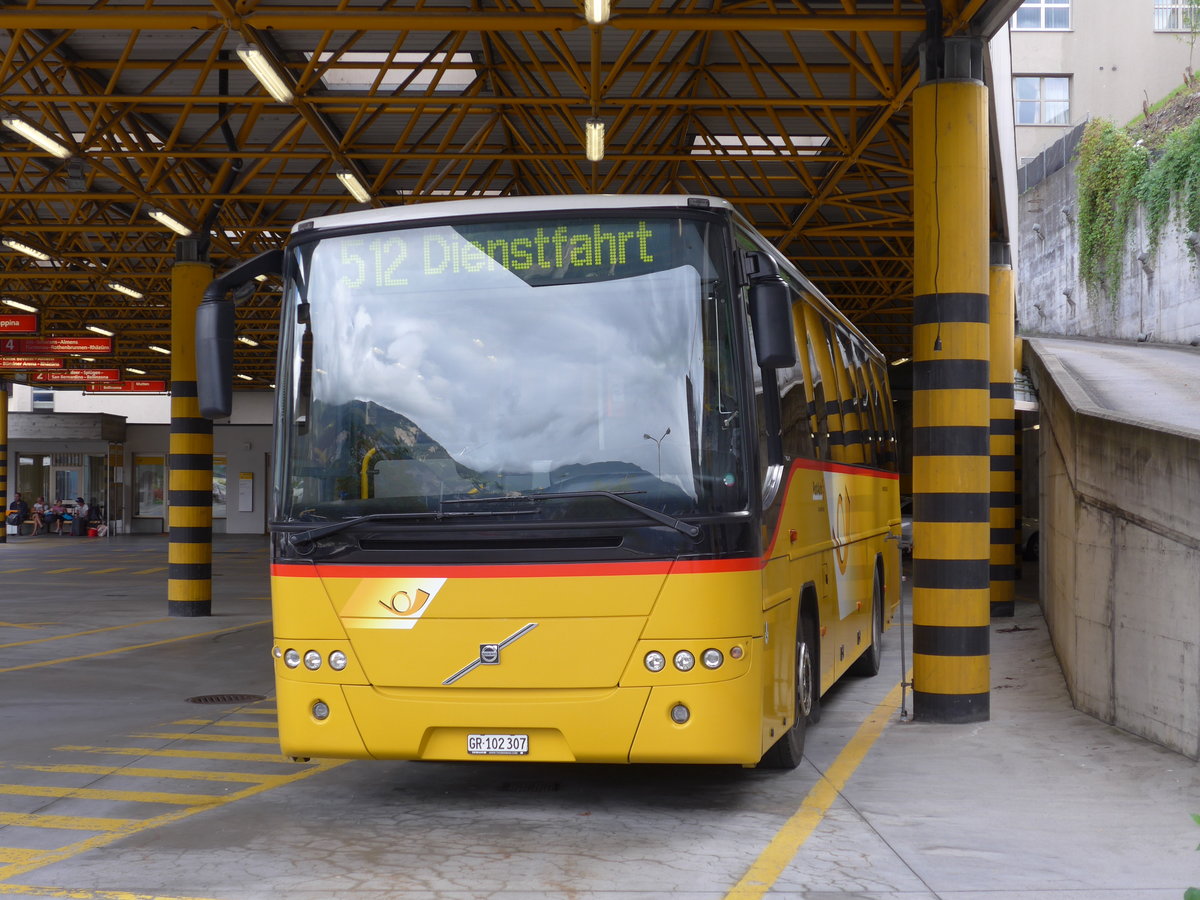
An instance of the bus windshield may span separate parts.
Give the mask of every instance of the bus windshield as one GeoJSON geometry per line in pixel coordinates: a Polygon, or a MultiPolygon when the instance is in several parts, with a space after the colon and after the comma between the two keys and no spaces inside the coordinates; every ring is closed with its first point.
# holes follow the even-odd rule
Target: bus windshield
{"type": "Polygon", "coordinates": [[[467,514],[576,521],[631,518],[629,505],[561,495],[608,491],[672,516],[744,510],[749,500],[738,371],[741,362],[723,221],[650,211],[632,215],[470,219],[310,238],[292,246],[280,354],[277,520],[318,522],[391,514],[433,524],[467,514]]]}

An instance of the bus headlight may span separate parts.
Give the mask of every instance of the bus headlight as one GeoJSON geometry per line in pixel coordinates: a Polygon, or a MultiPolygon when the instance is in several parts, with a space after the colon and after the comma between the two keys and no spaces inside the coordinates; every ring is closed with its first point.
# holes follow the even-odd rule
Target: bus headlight
{"type": "Polygon", "coordinates": [[[322,701],[318,700],[312,705],[312,714],[315,719],[322,721],[329,717],[330,711],[329,705],[322,701]]]}
{"type": "Polygon", "coordinates": [[[288,649],[284,654],[283,658],[286,666],[293,669],[298,667],[301,662],[301,657],[298,651],[294,649],[288,649]]]}
{"type": "Polygon", "coordinates": [[[329,664],[332,669],[336,671],[341,671],[346,668],[348,661],[345,653],[339,650],[336,650],[329,654],[329,664]]]}
{"type": "Polygon", "coordinates": [[[311,671],[316,671],[322,666],[322,659],[320,653],[314,650],[309,650],[304,655],[304,666],[311,671]]]}
{"type": "Polygon", "coordinates": [[[687,723],[690,718],[690,710],[686,705],[679,703],[672,707],[670,711],[670,716],[673,722],[681,725],[687,723]]]}
{"type": "Polygon", "coordinates": [[[665,668],[666,662],[665,656],[661,652],[655,651],[649,651],[644,658],[644,664],[647,669],[652,672],[660,672],[665,668]]]}
{"type": "Polygon", "coordinates": [[[695,657],[690,651],[684,650],[680,650],[674,656],[673,661],[676,668],[681,671],[689,671],[695,666],[695,657]]]}
{"type": "Polygon", "coordinates": [[[722,653],[713,647],[704,651],[701,658],[702,665],[707,669],[714,670],[718,668],[723,664],[724,658],[722,653]]]}

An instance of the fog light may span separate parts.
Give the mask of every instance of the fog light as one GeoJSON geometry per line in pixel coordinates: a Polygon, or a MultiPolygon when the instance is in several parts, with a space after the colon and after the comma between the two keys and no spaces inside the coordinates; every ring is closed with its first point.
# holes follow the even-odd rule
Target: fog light
{"type": "Polygon", "coordinates": [[[704,651],[701,659],[703,666],[709,669],[717,669],[723,664],[724,658],[722,653],[713,647],[704,651]]]}
{"type": "Polygon", "coordinates": [[[305,653],[304,658],[304,664],[306,668],[312,671],[318,670],[322,664],[322,659],[320,653],[314,650],[310,650],[305,653]]]}
{"type": "Polygon", "coordinates": [[[695,666],[695,658],[693,654],[686,650],[680,650],[674,656],[673,661],[676,668],[681,671],[689,671],[695,666]]]}
{"type": "Polygon", "coordinates": [[[344,652],[335,650],[329,656],[329,666],[336,671],[341,671],[345,669],[348,661],[344,652]]]}
{"type": "Polygon", "coordinates": [[[289,648],[284,655],[284,663],[289,668],[297,668],[301,662],[301,657],[298,651],[289,648]]]}
{"type": "Polygon", "coordinates": [[[322,701],[316,701],[312,707],[312,714],[315,719],[323,721],[328,718],[330,711],[329,705],[322,701]]]}
{"type": "Polygon", "coordinates": [[[283,657],[283,652],[281,648],[277,645],[272,648],[272,654],[274,658],[279,659],[283,657]]]}
{"type": "Polygon", "coordinates": [[[743,649],[740,645],[731,646],[729,653],[731,658],[735,660],[741,659],[744,653],[743,649]]]}
{"type": "Polygon", "coordinates": [[[685,724],[690,718],[690,711],[684,704],[677,704],[670,710],[670,715],[673,722],[677,724],[685,724]]]}
{"type": "Polygon", "coordinates": [[[647,669],[652,672],[659,672],[663,670],[666,664],[665,656],[661,652],[655,651],[648,652],[644,659],[644,664],[647,669]]]}

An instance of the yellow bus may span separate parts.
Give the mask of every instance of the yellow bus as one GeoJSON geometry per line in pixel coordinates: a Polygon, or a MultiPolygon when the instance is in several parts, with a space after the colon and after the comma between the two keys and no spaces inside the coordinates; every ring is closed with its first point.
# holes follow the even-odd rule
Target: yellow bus
{"type": "Polygon", "coordinates": [[[707,197],[577,196],[450,201],[316,218],[296,224],[284,249],[250,260],[212,283],[197,314],[198,384],[204,415],[228,415],[235,300],[255,276],[277,270],[284,278],[278,361],[271,579],[279,731],[283,754],[294,757],[798,765],[823,693],[848,671],[873,676],[900,598],[899,505],[892,409],[882,355],[726,201],[707,197]]]}

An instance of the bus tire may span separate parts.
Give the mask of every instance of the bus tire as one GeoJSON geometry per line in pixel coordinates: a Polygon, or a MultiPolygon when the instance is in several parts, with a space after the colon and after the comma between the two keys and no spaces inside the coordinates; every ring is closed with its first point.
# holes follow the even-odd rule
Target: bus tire
{"type": "Polygon", "coordinates": [[[871,623],[872,625],[871,642],[869,647],[853,662],[849,670],[852,675],[863,677],[874,677],[880,671],[882,653],[883,612],[882,594],[879,571],[877,567],[873,579],[871,623]]]}
{"type": "Polygon", "coordinates": [[[801,613],[797,621],[796,656],[795,705],[792,725],[777,742],[768,749],[758,764],[761,768],[781,769],[793,769],[799,766],[802,760],[807,728],[808,724],[814,724],[819,717],[819,672],[816,654],[815,631],[811,618],[801,613]]]}

